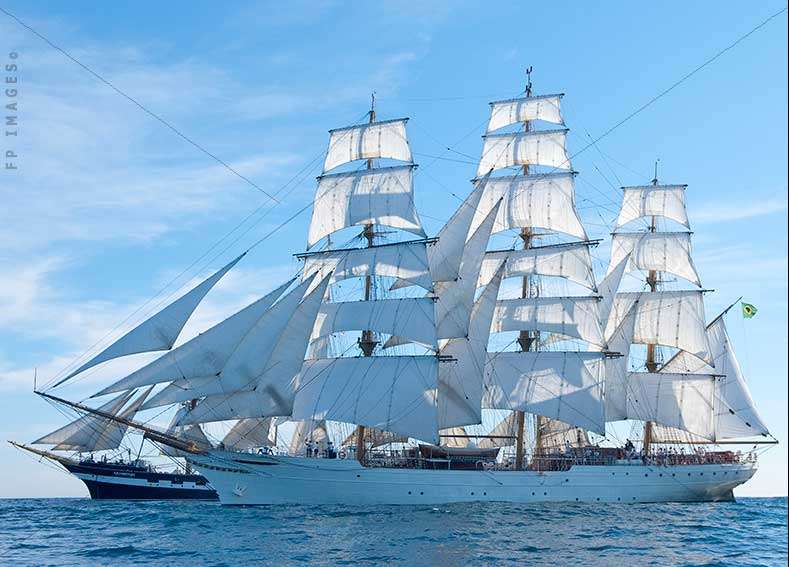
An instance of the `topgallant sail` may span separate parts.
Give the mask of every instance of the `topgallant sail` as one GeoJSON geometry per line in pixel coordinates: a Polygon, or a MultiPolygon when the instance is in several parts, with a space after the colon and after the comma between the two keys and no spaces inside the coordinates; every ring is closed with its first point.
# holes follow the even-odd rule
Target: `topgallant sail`
{"type": "Polygon", "coordinates": [[[39,440],[62,448],[113,440],[123,433],[106,425],[116,421],[149,431],[148,425],[115,415],[137,388],[148,387],[133,410],[180,407],[170,430],[149,434],[158,444],[171,445],[210,480],[222,503],[236,505],[289,503],[428,504],[482,500],[524,502],[547,501],[633,502],[726,500],[756,472],[755,455],[702,449],[716,443],[772,439],[754,406],[721,314],[706,325],[700,276],[693,262],[684,184],[625,187],[612,241],[609,272],[597,282],[590,250],[600,242],[589,239],[575,207],[574,181],[559,93],[534,97],[530,81],[522,97],[494,102],[472,190],[433,239],[427,237],[414,204],[415,169],[405,118],[378,122],[374,105],[366,122],[332,130],[316,194],[299,277],[98,393],[120,395],[97,410],[70,402],[108,432],[79,437],[71,429],[39,440]],[[618,422],[643,423],[643,436],[620,447],[609,437],[618,422]],[[217,423],[234,424],[221,443],[210,442],[200,427],[217,423]],[[517,230],[517,247],[493,248],[492,235],[517,230]],[[625,292],[622,278],[630,272],[644,272],[643,288],[625,292]],[[290,442],[279,442],[279,427],[292,429],[290,442]],[[672,287],[670,276],[687,283],[672,287]],[[681,230],[664,230],[667,222],[681,230]]]}

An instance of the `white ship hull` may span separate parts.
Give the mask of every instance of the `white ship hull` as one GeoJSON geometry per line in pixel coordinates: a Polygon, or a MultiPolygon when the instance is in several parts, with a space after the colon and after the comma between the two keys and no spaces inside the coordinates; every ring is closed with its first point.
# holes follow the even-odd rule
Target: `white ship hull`
{"type": "Polygon", "coordinates": [[[569,471],[467,471],[379,468],[365,468],[355,461],[319,459],[223,452],[214,452],[208,455],[190,457],[190,461],[206,476],[224,505],[310,504],[398,505],[438,504],[479,501],[495,501],[525,503],[551,502],[678,502],[732,500],[734,488],[750,479],[757,469],[754,462],[740,463],[660,466],[635,463],[598,466],[574,465],[569,471]]]}

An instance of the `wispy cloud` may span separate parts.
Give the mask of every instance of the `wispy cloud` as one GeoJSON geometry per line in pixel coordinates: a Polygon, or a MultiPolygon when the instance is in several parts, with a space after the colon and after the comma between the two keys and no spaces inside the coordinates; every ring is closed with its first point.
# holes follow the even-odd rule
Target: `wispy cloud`
{"type": "Polygon", "coordinates": [[[783,212],[787,211],[787,196],[763,199],[748,196],[748,198],[738,199],[737,202],[722,204],[718,203],[698,206],[691,215],[691,221],[698,223],[704,223],[734,221],[783,212]]]}

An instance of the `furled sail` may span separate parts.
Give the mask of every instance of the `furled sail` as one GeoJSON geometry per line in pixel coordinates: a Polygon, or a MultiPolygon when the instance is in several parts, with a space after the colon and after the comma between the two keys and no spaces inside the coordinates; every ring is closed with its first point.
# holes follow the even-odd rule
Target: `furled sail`
{"type": "Polygon", "coordinates": [[[432,287],[426,241],[410,241],[363,248],[325,251],[304,256],[304,278],[317,273],[317,278],[312,285],[316,285],[327,273],[332,272],[332,282],[350,278],[368,276],[379,276],[397,278],[411,285],[417,285],[429,291],[432,287]]]}
{"type": "Polygon", "coordinates": [[[566,129],[555,130],[498,134],[486,135],[482,154],[476,175],[480,177],[492,171],[513,166],[536,165],[568,169],[572,168],[565,147],[566,129]]]}
{"type": "Polygon", "coordinates": [[[628,381],[627,414],[630,419],[655,422],[666,426],[680,429],[710,440],[715,439],[715,430],[713,401],[715,396],[716,380],[715,375],[697,374],[690,374],[634,372],[629,374],[628,381]]]}
{"type": "Polygon", "coordinates": [[[607,323],[606,336],[610,336],[635,304],[636,308],[633,342],[640,344],[656,344],[676,348],[685,351],[706,362],[713,363],[704,323],[704,309],[702,291],[696,290],[681,291],[629,292],[617,294],[607,323]]]}
{"type": "Polygon", "coordinates": [[[685,203],[685,191],[686,185],[651,185],[647,186],[624,187],[622,203],[615,226],[615,230],[635,220],[647,217],[657,216],[670,219],[686,227],[689,225],[685,203]]]}
{"type": "MultiPolygon", "coordinates": [[[[103,432],[112,421],[95,414],[87,414],[56,430],[34,441],[33,444],[59,445],[68,442],[69,446],[81,447],[90,445],[95,435],[103,432]]],[[[104,413],[117,415],[133,394],[133,392],[124,392],[97,408],[104,413]]]]}
{"type": "Polygon", "coordinates": [[[716,382],[715,400],[711,403],[715,408],[714,424],[715,440],[735,439],[769,434],[768,430],[755,407],[748,387],[736,358],[722,314],[710,324],[707,329],[712,357],[715,363],[714,369],[695,357],[685,352],[678,353],[661,368],[660,372],[676,373],[687,372],[695,374],[713,373],[720,376],[716,382]]]}
{"type": "Polygon", "coordinates": [[[438,442],[438,429],[436,399],[438,360],[433,356],[382,356],[327,359],[305,362],[300,378],[292,415],[293,419],[323,419],[364,425],[434,443],[438,442]]]}
{"type": "Polygon", "coordinates": [[[603,394],[604,371],[603,354],[590,352],[497,352],[488,354],[485,379],[486,391],[483,401],[483,407],[495,409],[507,409],[525,411],[556,419],[578,427],[605,434],[605,418],[603,394]]]}
{"type": "MultiPolygon", "coordinates": [[[[291,414],[294,398],[297,388],[297,375],[301,369],[317,314],[326,291],[330,276],[326,276],[322,283],[305,297],[288,321],[286,327],[276,336],[273,348],[265,353],[258,353],[251,347],[239,361],[236,373],[242,380],[237,379],[221,393],[207,396],[184,418],[183,423],[201,423],[250,417],[287,416],[291,414]]],[[[301,286],[308,286],[310,282],[304,282],[301,286]]]]}
{"type": "Polygon", "coordinates": [[[324,172],[349,162],[361,159],[367,159],[386,158],[410,162],[412,158],[411,150],[407,140],[406,131],[407,118],[369,123],[331,130],[329,144],[323,168],[324,172]]]}
{"type": "Polygon", "coordinates": [[[498,210],[498,203],[488,214],[484,221],[479,225],[467,242],[463,252],[462,260],[457,280],[450,282],[437,282],[434,287],[437,299],[435,307],[436,311],[436,331],[438,339],[448,339],[467,336],[479,275],[485,252],[490,237],[492,225],[498,210]]]}
{"type": "Polygon", "coordinates": [[[314,201],[312,218],[308,234],[308,247],[313,246],[322,238],[338,230],[352,226],[370,223],[388,226],[425,236],[413,201],[413,166],[387,167],[320,176],[314,201]]]}
{"type": "Polygon", "coordinates": [[[564,124],[561,114],[560,105],[562,94],[551,94],[539,96],[526,97],[490,102],[491,114],[487,129],[488,133],[510,125],[535,120],[539,120],[559,124],[564,124]]]}
{"type": "Polygon", "coordinates": [[[596,290],[591,258],[588,242],[558,245],[518,250],[507,250],[486,252],[481,268],[477,286],[485,286],[490,281],[501,262],[505,260],[504,278],[538,275],[561,277],[594,291],[596,290]]]}
{"type": "Polygon", "coordinates": [[[534,330],[557,333],[586,341],[599,347],[604,347],[606,343],[601,329],[598,306],[599,298],[592,296],[580,296],[576,297],[542,297],[499,300],[491,332],[534,330]]]}
{"type": "Polygon", "coordinates": [[[324,336],[335,332],[367,329],[387,334],[401,336],[413,341],[435,348],[437,343],[434,299],[429,297],[417,298],[379,299],[375,300],[324,303],[321,307],[316,320],[313,337],[324,336]]]}
{"type": "Polygon", "coordinates": [[[653,270],[670,273],[685,279],[701,287],[700,279],[691,256],[691,233],[669,232],[649,232],[647,233],[615,233],[612,237],[609,273],[613,270],[625,256],[630,255],[628,270],[653,270]]]}
{"type": "Polygon", "coordinates": [[[451,357],[452,361],[441,364],[439,368],[438,403],[439,427],[445,428],[482,423],[481,407],[486,353],[492,320],[504,267],[500,267],[474,304],[466,337],[450,339],[440,351],[441,356],[451,357]]]}
{"type": "Polygon", "coordinates": [[[272,436],[272,423],[275,418],[266,417],[268,418],[250,418],[238,420],[223,438],[222,443],[225,450],[242,451],[254,448],[274,445],[275,441],[272,436]]]}
{"type": "Polygon", "coordinates": [[[562,233],[585,240],[587,236],[575,207],[574,188],[574,174],[570,172],[492,177],[480,181],[484,187],[484,192],[471,225],[472,232],[496,203],[503,200],[493,228],[494,234],[509,229],[524,227],[539,228],[562,233]]]}
{"type": "Polygon", "coordinates": [[[96,394],[94,397],[146,385],[154,384],[184,378],[214,376],[221,370],[228,358],[238,344],[265,312],[294,280],[290,280],[273,291],[194,338],[96,394]]]}
{"type": "Polygon", "coordinates": [[[124,356],[133,354],[170,349],[191,315],[205,296],[224,275],[242,259],[242,254],[184,295],[137,326],[87,362],[54,385],[59,385],[80,373],[103,362],[124,356]]]}

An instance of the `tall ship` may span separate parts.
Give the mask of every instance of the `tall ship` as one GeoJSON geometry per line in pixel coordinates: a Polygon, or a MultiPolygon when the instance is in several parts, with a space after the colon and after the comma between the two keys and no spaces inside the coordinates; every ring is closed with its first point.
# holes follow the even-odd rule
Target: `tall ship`
{"type": "MultiPolygon", "coordinates": [[[[133,391],[120,394],[98,408],[105,416],[87,414],[36,440],[30,445],[9,441],[14,446],[62,468],[83,482],[92,499],[109,500],[217,500],[218,496],[205,477],[193,471],[191,465],[168,447],[164,453],[169,461],[163,466],[157,466],[140,457],[147,440],[143,436],[135,458],[130,447],[122,447],[129,426],[112,420],[111,415],[123,419],[132,419],[153,388],[147,388],[134,398],[133,391]],[[48,450],[35,445],[50,445],[48,450]]],[[[209,443],[198,427],[185,432],[196,446],[210,447],[209,443]]],[[[180,433],[173,426],[169,433],[180,433]]]]}
{"type": "MultiPolygon", "coordinates": [[[[374,100],[365,122],[332,130],[318,181],[301,269],[292,279],[189,341],[172,348],[187,319],[214,282],[211,278],[138,326],[57,384],[109,359],[144,351],[167,350],[162,356],[95,394],[94,398],[145,390],[139,411],[182,408],[168,432],[134,417],[66,400],[49,389],[38,393],[86,414],[143,431],[151,441],[176,451],[207,478],[223,504],[431,504],[476,501],[539,502],[666,502],[731,500],[734,489],[756,474],[758,446],[776,442],[757,413],[726,329],[727,310],[708,320],[701,281],[693,261],[684,185],[652,182],[621,189],[621,204],[611,238],[609,270],[597,281],[591,252],[601,241],[590,239],[575,206],[575,176],[568,153],[560,94],[533,95],[530,77],[526,90],[516,98],[493,102],[471,191],[435,236],[427,237],[414,203],[416,168],[407,136],[407,118],[378,120],[374,100]],[[200,441],[176,432],[225,423],[243,443],[200,441]],[[284,450],[268,437],[272,424],[291,424],[292,441],[284,450]]],[[[217,279],[242,259],[241,255],[211,277],[217,279]]]]}

